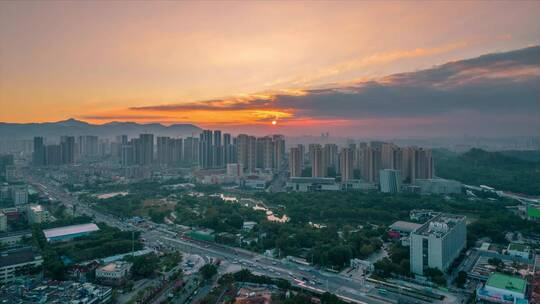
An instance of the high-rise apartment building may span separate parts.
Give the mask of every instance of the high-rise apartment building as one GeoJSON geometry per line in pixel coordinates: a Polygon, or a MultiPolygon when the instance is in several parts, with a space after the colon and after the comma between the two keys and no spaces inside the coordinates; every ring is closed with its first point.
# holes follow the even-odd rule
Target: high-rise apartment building
{"type": "Polygon", "coordinates": [[[327,168],[327,169],[331,168],[336,171],[339,171],[338,163],[339,159],[338,152],[338,148],[336,144],[334,144],[328,143],[324,145],[324,152],[323,150],[324,156],[324,161],[327,168]]]}
{"type": "Polygon", "coordinates": [[[282,170],[284,166],[285,152],[285,139],[283,135],[281,135],[275,134],[277,135],[273,135],[273,146],[274,150],[273,155],[273,169],[277,172],[282,170]]]}
{"type": "Polygon", "coordinates": [[[444,272],[450,267],[452,263],[459,255],[466,245],[466,217],[462,216],[446,214],[441,214],[436,216],[418,228],[410,234],[410,262],[411,272],[416,274],[423,275],[425,270],[429,268],[436,268],[444,272]]]}
{"type": "Polygon", "coordinates": [[[339,171],[341,175],[341,181],[344,182],[353,179],[354,168],[353,166],[354,154],[352,149],[348,148],[342,148],[342,149],[339,155],[339,165],[340,169],[339,171]]]}
{"type": "Polygon", "coordinates": [[[256,137],[244,134],[240,134],[237,138],[237,159],[238,163],[242,164],[245,170],[250,173],[255,171],[257,159],[257,141],[256,137]]]}
{"type": "Polygon", "coordinates": [[[236,163],[236,156],[235,149],[232,138],[231,134],[227,133],[223,133],[223,145],[224,163],[227,164],[236,163]]]}
{"type": "Polygon", "coordinates": [[[397,193],[401,191],[401,179],[399,170],[391,169],[381,169],[379,175],[379,179],[380,191],[383,193],[397,193]]]}
{"type": "Polygon", "coordinates": [[[324,155],[324,151],[321,145],[317,144],[312,144],[314,145],[310,145],[310,159],[312,170],[312,177],[326,177],[327,173],[327,167],[325,161],[324,155]]]}
{"type": "Polygon", "coordinates": [[[78,151],[80,156],[83,157],[94,157],[99,155],[99,151],[98,138],[97,136],[87,135],[83,136],[79,136],[78,139],[78,151]]]}
{"type": "Polygon", "coordinates": [[[74,164],[75,162],[75,137],[71,136],[62,136],[60,141],[61,153],[61,163],[64,164],[74,164]]]}
{"type": "Polygon", "coordinates": [[[300,147],[291,147],[290,150],[289,159],[289,163],[290,177],[301,177],[302,175],[302,170],[303,156],[300,147]]]}
{"type": "Polygon", "coordinates": [[[212,130],[204,130],[199,136],[199,164],[201,168],[205,169],[213,167],[213,134],[212,130]]]}
{"type": "Polygon", "coordinates": [[[190,166],[199,164],[199,139],[195,137],[188,137],[184,140],[183,155],[183,161],[186,165],[190,166]]]}
{"type": "Polygon", "coordinates": [[[136,150],[135,153],[138,156],[137,159],[139,165],[146,166],[152,165],[154,158],[154,134],[140,134],[138,140],[134,146],[136,150]]]}

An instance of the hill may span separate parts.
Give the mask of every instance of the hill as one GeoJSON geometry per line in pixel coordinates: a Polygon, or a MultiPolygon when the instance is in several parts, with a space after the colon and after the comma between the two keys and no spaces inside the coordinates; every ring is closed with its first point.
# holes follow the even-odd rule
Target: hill
{"type": "Polygon", "coordinates": [[[540,195],[540,162],[536,161],[531,161],[511,156],[513,154],[504,154],[500,152],[490,152],[479,149],[472,149],[467,152],[462,154],[456,154],[441,150],[434,151],[435,165],[436,163],[435,171],[436,175],[443,178],[454,179],[470,185],[487,185],[502,190],[532,195],[540,195]]]}
{"type": "Polygon", "coordinates": [[[203,130],[192,124],[175,124],[168,126],[156,123],[146,124],[141,124],[133,122],[112,122],[100,125],[96,124],[92,124],[74,119],[69,119],[64,121],[41,123],[0,123],[0,139],[13,139],[18,138],[25,139],[29,139],[35,136],[56,137],[67,135],[77,136],[80,135],[94,135],[102,137],[111,138],[117,135],[125,134],[129,136],[136,136],[141,133],[150,133],[163,136],[189,136],[193,134],[197,135],[203,130]]]}

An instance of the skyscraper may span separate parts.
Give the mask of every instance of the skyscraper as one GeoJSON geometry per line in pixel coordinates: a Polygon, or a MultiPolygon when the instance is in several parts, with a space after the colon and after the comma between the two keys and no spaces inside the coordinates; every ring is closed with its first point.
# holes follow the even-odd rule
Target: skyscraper
{"type": "Polygon", "coordinates": [[[327,168],[328,169],[332,168],[332,170],[336,171],[339,169],[338,166],[339,157],[338,156],[338,148],[336,144],[328,143],[324,145],[324,158],[325,164],[327,168]]]}
{"type": "Polygon", "coordinates": [[[163,165],[168,164],[172,161],[170,160],[169,143],[170,137],[164,137],[158,136],[157,139],[157,160],[158,164],[163,165]]]}
{"type": "Polygon", "coordinates": [[[80,156],[83,157],[88,157],[86,156],[94,157],[98,155],[98,136],[86,135],[84,136],[79,136],[78,139],[78,151],[80,156]]]}
{"type": "Polygon", "coordinates": [[[195,165],[199,164],[199,139],[195,137],[187,137],[184,142],[183,153],[183,163],[184,163],[189,166],[195,165]]]}
{"type": "Polygon", "coordinates": [[[222,137],[222,132],[219,130],[214,130],[213,133],[212,157],[212,163],[214,168],[220,168],[224,166],[223,154],[222,137]]]}

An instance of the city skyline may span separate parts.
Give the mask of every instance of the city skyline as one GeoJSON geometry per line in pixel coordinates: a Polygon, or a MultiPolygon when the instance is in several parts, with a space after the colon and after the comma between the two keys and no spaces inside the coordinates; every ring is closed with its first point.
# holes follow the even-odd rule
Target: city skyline
{"type": "Polygon", "coordinates": [[[24,3],[6,2],[2,5],[0,38],[5,42],[0,47],[0,86],[1,122],[48,122],[71,118],[101,124],[112,121],[132,121],[142,123],[192,123],[204,128],[218,128],[228,131],[262,134],[309,135],[327,131],[345,136],[453,136],[467,134],[483,136],[535,135],[540,131],[537,83],[540,77],[539,44],[540,29],[534,17],[540,9],[537,2],[522,3],[518,6],[509,2],[485,3],[311,3],[306,9],[303,3],[163,3],[133,3],[126,6],[113,3],[24,3]]]}

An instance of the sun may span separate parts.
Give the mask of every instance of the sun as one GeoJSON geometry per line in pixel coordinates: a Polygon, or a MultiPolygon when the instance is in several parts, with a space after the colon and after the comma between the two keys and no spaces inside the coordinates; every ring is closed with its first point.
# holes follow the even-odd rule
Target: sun
{"type": "Polygon", "coordinates": [[[273,124],[271,125],[277,125],[277,121],[275,120],[274,119],[271,123],[273,124]]]}

